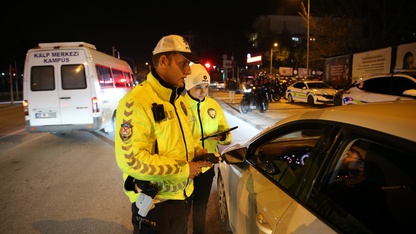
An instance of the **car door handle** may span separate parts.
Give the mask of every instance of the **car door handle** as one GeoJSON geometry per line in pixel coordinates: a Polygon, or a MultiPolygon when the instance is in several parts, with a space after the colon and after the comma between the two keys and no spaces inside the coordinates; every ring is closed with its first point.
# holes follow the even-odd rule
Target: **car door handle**
{"type": "Polygon", "coordinates": [[[60,99],[63,99],[68,100],[72,98],[70,97],[60,97],[60,99]]]}
{"type": "Polygon", "coordinates": [[[264,233],[271,234],[272,232],[272,230],[269,224],[265,218],[261,213],[258,213],[256,216],[256,224],[260,230],[264,233]]]}

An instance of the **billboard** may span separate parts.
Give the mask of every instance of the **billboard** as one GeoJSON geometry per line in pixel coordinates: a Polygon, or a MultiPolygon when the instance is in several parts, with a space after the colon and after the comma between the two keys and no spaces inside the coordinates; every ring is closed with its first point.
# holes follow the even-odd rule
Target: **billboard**
{"type": "Polygon", "coordinates": [[[352,82],[359,78],[371,75],[380,74],[386,74],[390,73],[391,63],[392,47],[385,48],[374,50],[358,53],[353,54],[352,75],[352,82]]]}
{"type": "Polygon", "coordinates": [[[397,47],[397,51],[394,69],[395,71],[400,70],[412,70],[412,72],[416,72],[416,68],[414,62],[414,57],[416,54],[416,42],[413,43],[403,44],[402,44],[397,47]]]}
{"type": "Polygon", "coordinates": [[[293,76],[293,68],[291,67],[279,67],[279,74],[282,76],[293,76]]]}
{"type": "Polygon", "coordinates": [[[414,62],[414,54],[416,57],[416,42],[412,42],[410,43],[362,52],[356,53],[349,55],[345,55],[328,58],[325,61],[325,74],[324,81],[334,87],[344,87],[350,84],[356,80],[362,77],[379,74],[389,74],[393,72],[404,72],[416,76],[416,68],[414,62]]]}
{"type": "Polygon", "coordinates": [[[351,76],[350,72],[351,68],[351,59],[352,55],[342,55],[344,56],[339,56],[331,58],[326,59],[325,66],[325,77],[324,75],[323,81],[336,88],[348,86],[351,82],[350,77],[351,76]]]}

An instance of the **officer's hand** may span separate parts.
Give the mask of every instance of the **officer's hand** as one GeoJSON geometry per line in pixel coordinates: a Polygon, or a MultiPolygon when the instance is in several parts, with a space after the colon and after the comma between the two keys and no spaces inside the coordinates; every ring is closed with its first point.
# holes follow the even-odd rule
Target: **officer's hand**
{"type": "Polygon", "coordinates": [[[199,175],[202,171],[202,168],[204,164],[202,161],[197,161],[199,162],[188,162],[190,169],[189,179],[190,178],[192,179],[199,175]]]}

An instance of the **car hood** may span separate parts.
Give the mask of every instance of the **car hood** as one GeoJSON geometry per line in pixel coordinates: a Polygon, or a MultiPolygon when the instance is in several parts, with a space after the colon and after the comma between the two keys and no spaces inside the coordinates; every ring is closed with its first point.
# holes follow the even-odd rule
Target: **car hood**
{"type": "Polygon", "coordinates": [[[336,95],[334,94],[338,91],[333,89],[327,88],[329,89],[311,89],[312,92],[317,93],[326,93],[332,95],[336,95]]]}

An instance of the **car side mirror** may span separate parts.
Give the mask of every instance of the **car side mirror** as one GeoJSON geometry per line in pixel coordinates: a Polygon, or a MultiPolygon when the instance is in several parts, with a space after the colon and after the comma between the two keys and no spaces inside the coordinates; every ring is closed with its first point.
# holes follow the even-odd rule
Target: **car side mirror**
{"type": "Polygon", "coordinates": [[[403,93],[403,95],[408,96],[415,97],[416,99],[416,89],[408,89],[410,90],[405,90],[403,93]]]}
{"type": "Polygon", "coordinates": [[[241,147],[228,151],[227,151],[221,155],[222,158],[226,163],[231,164],[236,164],[245,162],[246,157],[247,149],[246,147],[241,147]]]}

